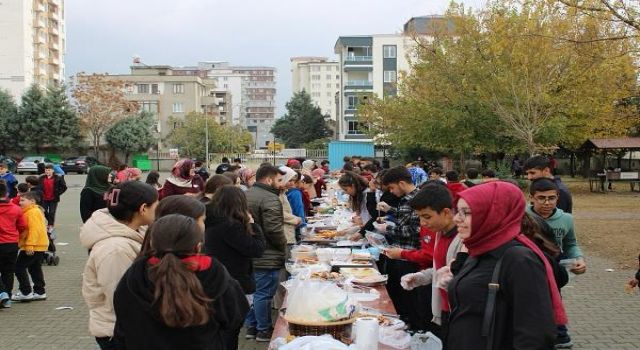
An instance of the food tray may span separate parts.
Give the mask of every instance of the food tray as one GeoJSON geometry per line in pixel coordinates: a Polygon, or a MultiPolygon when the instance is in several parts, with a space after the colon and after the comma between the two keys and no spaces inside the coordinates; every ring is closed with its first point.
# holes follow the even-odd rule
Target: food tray
{"type": "Polygon", "coordinates": [[[294,336],[320,336],[324,334],[329,334],[336,339],[348,338],[350,333],[351,325],[355,322],[356,318],[354,317],[344,320],[333,322],[307,322],[288,318],[284,315],[284,319],[288,322],[289,333],[294,336]]]}

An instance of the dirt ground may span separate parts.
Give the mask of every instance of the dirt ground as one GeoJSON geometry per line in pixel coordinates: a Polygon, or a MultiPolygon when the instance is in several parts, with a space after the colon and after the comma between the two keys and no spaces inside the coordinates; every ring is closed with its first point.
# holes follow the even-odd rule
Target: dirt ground
{"type": "Polygon", "coordinates": [[[606,193],[590,193],[587,181],[572,181],[568,178],[565,182],[573,194],[573,212],[575,220],[578,241],[585,252],[588,264],[588,255],[597,255],[618,264],[610,268],[629,268],[636,269],[638,265],[638,254],[640,254],[640,192],[631,192],[628,184],[621,183],[613,186],[613,191],[606,193]]]}

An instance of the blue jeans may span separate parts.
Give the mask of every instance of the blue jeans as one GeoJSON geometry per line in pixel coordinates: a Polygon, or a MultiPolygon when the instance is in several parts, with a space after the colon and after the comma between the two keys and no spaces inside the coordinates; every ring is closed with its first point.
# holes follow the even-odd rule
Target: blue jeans
{"type": "Polygon", "coordinates": [[[259,331],[266,331],[270,330],[272,326],[271,313],[271,309],[272,299],[276,292],[279,280],[279,273],[280,269],[254,269],[254,278],[256,282],[256,290],[253,296],[253,304],[246,318],[245,323],[246,327],[254,327],[259,331]]]}

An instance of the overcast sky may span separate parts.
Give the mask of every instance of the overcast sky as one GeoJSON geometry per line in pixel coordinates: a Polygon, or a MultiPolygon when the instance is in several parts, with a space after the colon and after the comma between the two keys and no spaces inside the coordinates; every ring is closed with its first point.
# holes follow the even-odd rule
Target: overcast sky
{"type": "MultiPolygon", "coordinates": [[[[404,23],[412,17],[431,14],[442,14],[448,6],[449,0],[243,0],[229,1],[207,0],[114,0],[104,1],[66,0],[67,57],[66,64],[68,77],[78,72],[97,73],[128,73],[133,55],[139,55],[144,63],[151,65],[162,64],[177,66],[195,65],[199,61],[227,61],[235,65],[256,65],[277,67],[277,116],[283,115],[285,103],[291,96],[290,58],[296,56],[324,56],[335,59],[333,48],[338,36],[396,33],[401,31],[404,23]]],[[[485,0],[464,0],[465,5],[478,8],[485,0]]]]}

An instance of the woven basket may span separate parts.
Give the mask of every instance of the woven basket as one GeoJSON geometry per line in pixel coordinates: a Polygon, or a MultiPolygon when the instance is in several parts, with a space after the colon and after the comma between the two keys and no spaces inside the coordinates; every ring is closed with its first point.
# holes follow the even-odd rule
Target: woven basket
{"type": "Polygon", "coordinates": [[[355,322],[356,318],[355,317],[335,322],[308,322],[290,319],[285,316],[284,319],[287,321],[289,329],[289,333],[294,336],[318,336],[326,334],[330,334],[333,338],[338,340],[350,337],[351,325],[355,322]]]}

